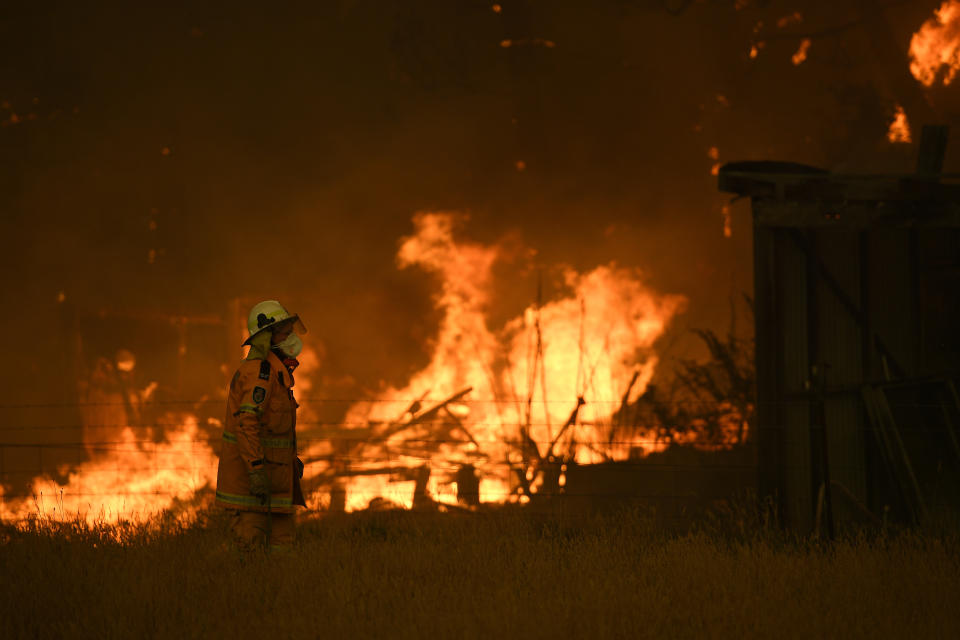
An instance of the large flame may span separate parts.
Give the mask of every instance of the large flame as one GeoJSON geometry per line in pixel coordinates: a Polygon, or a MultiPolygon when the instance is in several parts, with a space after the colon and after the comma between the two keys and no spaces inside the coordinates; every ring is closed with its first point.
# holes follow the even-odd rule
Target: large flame
{"type": "Polygon", "coordinates": [[[540,305],[531,304],[524,313],[498,327],[490,327],[489,312],[495,298],[493,269],[503,250],[455,238],[457,216],[445,213],[421,213],[414,217],[415,233],[401,241],[397,257],[399,268],[419,267],[440,277],[434,305],[443,312],[429,364],[413,376],[403,388],[381,388],[376,401],[356,403],[349,409],[339,444],[312,443],[308,458],[333,457],[330,471],[341,478],[346,510],[364,508],[376,498],[411,507],[417,487],[435,502],[456,502],[458,471],[466,466],[479,475],[479,501],[486,502],[518,498],[512,465],[519,462],[525,445],[540,459],[562,451],[580,463],[622,459],[661,447],[652,431],[638,431],[629,441],[609,441],[611,420],[626,394],[633,400],[644,392],[659,363],[653,345],[686,302],[682,296],[657,294],[645,284],[642,272],[607,263],[582,274],[570,267],[559,269],[567,294],[540,305]]]}
{"type": "Polygon", "coordinates": [[[39,476],[33,481],[29,497],[5,497],[0,505],[0,519],[16,521],[31,517],[65,519],[81,518],[91,523],[98,522],[112,524],[122,520],[144,520],[179,507],[180,515],[189,518],[195,515],[202,502],[201,490],[211,488],[216,481],[217,456],[201,435],[196,417],[185,413],[163,431],[163,439],[158,442],[138,437],[138,432],[126,427],[110,442],[86,443],[94,456],[70,471],[65,483],[58,483],[48,475],[39,476]]]}
{"type": "MultiPolygon", "coordinates": [[[[562,292],[543,302],[531,291],[531,304],[512,319],[494,325],[491,319],[498,298],[493,268],[511,253],[501,247],[462,240],[457,234],[458,215],[424,212],[414,217],[414,233],[401,240],[397,255],[398,268],[420,268],[438,277],[435,306],[442,314],[428,364],[401,387],[380,388],[374,400],[352,404],[342,426],[301,442],[301,455],[307,463],[307,482],[319,487],[309,504],[354,510],[385,503],[414,508],[419,500],[449,504],[486,502],[521,501],[544,486],[547,465],[622,460],[665,448],[662,426],[620,423],[617,410],[644,394],[660,362],[654,346],[687,302],[683,296],[659,294],[647,285],[642,271],[610,263],[581,272],[568,266],[543,267],[562,292]]],[[[59,484],[46,475],[33,480],[30,497],[0,496],[0,518],[80,517],[92,522],[142,518],[173,509],[190,518],[211,498],[218,458],[194,415],[166,416],[166,426],[149,430],[126,428],[115,417],[97,414],[90,424],[119,425],[106,434],[87,429],[89,460],[74,468],[60,470],[67,480],[59,484]]],[[[298,396],[307,400],[301,411],[302,424],[314,423],[317,414],[309,404],[309,371],[319,366],[323,352],[304,351],[298,378],[298,396]]],[[[699,442],[696,428],[668,439],[712,447],[716,440],[699,442]]],[[[730,410],[729,442],[743,429],[743,418],[730,410]]],[[[553,484],[563,486],[562,470],[553,484]]]]}
{"type": "Polygon", "coordinates": [[[915,78],[927,87],[933,86],[941,76],[943,86],[949,85],[960,70],[960,0],[946,0],[918,30],[912,37],[909,50],[911,71],[915,78]]]}

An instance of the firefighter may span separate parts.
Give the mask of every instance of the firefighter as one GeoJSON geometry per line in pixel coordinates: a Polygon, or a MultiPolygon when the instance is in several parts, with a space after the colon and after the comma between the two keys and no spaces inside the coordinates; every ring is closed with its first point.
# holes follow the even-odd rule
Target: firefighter
{"type": "Polygon", "coordinates": [[[242,550],[289,548],[293,543],[296,507],[305,505],[300,485],[304,469],[296,450],[296,410],[298,406],[293,394],[293,373],[303,344],[298,335],[307,332],[297,314],[289,314],[278,301],[268,300],[254,306],[248,317],[249,338],[244,342],[250,351],[234,375],[230,384],[217,483],[216,502],[230,511],[230,524],[234,540],[242,550]]]}

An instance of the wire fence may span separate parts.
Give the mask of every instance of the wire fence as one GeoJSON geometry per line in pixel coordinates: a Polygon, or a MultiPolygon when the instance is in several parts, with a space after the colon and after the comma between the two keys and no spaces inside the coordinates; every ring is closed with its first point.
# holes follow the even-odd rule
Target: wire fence
{"type": "MultiPolygon", "coordinates": [[[[37,488],[49,485],[50,496],[67,494],[73,505],[138,498],[210,500],[224,428],[219,418],[197,419],[192,435],[184,435],[185,420],[178,420],[177,407],[190,409],[182,412],[196,415],[201,407],[224,407],[222,397],[150,403],[174,414],[136,425],[67,421],[52,423],[41,418],[15,423],[5,422],[3,411],[24,411],[67,410],[79,412],[96,407],[128,407],[125,402],[81,402],[0,404],[0,515],[5,505],[43,498],[37,488]],[[82,433],[99,429],[128,434],[106,438],[83,437],[82,433]],[[150,476],[173,474],[168,486],[152,486],[150,476]],[[96,487],[86,480],[96,473],[96,487]],[[38,434],[36,438],[22,439],[23,434],[38,434]]],[[[391,420],[299,420],[297,442],[307,467],[305,481],[328,488],[335,477],[343,479],[349,492],[354,477],[380,475],[399,484],[415,482],[409,474],[424,465],[445,476],[442,484],[449,489],[454,474],[466,464],[476,465],[480,480],[509,481],[526,466],[514,459],[483,457],[484,449],[519,452],[536,445],[537,457],[558,444],[556,435],[563,423],[539,420],[519,424],[488,420],[458,422],[452,418],[437,418],[412,425],[394,421],[392,433],[372,433],[371,429],[385,427],[391,420]],[[425,435],[411,431],[434,428],[450,432],[465,428],[471,436],[425,435]],[[533,437],[547,430],[551,437],[533,437]]],[[[823,425],[747,425],[745,442],[734,442],[717,432],[699,434],[658,424],[649,426],[620,423],[611,416],[622,400],[588,402],[608,409],[602,421],[571,424],[567,436],[589,451],[592,461],[604,461],[633,474],[661,475],[659,480],[625,489],[632,497],[687,499],[692,493],[717,494],[735,487],[749,487],[755,479],[758,452],[757,433],[778,430],[785,436],[825,430],[823,425]],[[658,454],[673,442],[703,447],[700,457],[681,459],[658,454]],[[726,474],[715,486],[691,487],[683,476],[708,477],[726,474]],[[584,441],[584,429],[592,430],[593,442],[584,441]]],[[[410,407],[428,407],[447,398],[333,398],[325,396],[305,396],[298,401],[314,409],[324,404],[396,404],[400,416],[409,418],[419,411],[403,412],[410,407]]],[[[876,430],[863,418],[844,423],[843,435],[862,439],[876,430]]],[[[861,473],[862,462],[836,458],[829,463],[832,474],[861,473]]],[[[588,484],[558,489],[586,497],[609,497],[615,490],[593,491],[588,484]]],[[[506,404],[500,399],[457,400],[475,412],[506,404]]],[[[910,411],[943,407],[942,403],[890,402],[891,408],[910,411]]],[[[906,426],[912,434],[942,432],[944,428],[921,422],[906,426]]],[[[352,488],[354,498],[369,501],[384,494],[358,486],[352,488]]],[[[677,407],[717,407],[717,402],[688,402],[663,403],[677,407]]],[[[774,404],[787,408],[809,403],[814,398],[781,400],[774,404]]],[[[540,471],[546,463],[575,465],[564,453],[552,461],[540,460],[540,471]]],[[[534,405],[571,407],[572,402],[534,400],[534,405]]]]}

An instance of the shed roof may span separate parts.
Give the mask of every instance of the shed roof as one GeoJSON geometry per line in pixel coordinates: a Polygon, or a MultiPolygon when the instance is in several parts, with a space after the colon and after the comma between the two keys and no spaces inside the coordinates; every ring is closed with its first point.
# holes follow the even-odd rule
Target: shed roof
{"type": "Polygon", "coordinates": [[[833,226],[847,228],[882,226],[937,226],[960,227],[960,174],[887,174],[883,175],[835,174],[817,167],[785,162],[750,161],[724,164],[719,171],[719,190],[753,198],[755,219],[762,226],[833,226]]]}

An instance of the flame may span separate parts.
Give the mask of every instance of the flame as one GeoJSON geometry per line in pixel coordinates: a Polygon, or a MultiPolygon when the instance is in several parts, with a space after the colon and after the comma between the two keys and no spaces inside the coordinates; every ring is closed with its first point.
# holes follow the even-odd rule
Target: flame
{"type": "Polygon", "coordinates": [[[528,45],[537,46],[541,46],[547,48],[555,48],[556,44],[555,41],[539,37],[535,38],[524,38],[515,40],[511,39],[502,39],[499,44],[502,48],[509,48],[513,46],[524,46],[528,45]]]}
{"type": "Polygon", "coordinates": [[[793,23],[798,23],[803,21],[803,16],[801,12],[795,11],[794,13],[781,17],[777,22],[777,27],[782,29],[789,25],[793,23]]]}
{"type": "Polygon", "coordinates": [[[942,83],[945,87],[952,82],[960,69],[960,0],[946,0],[934,11],[934,15],[923,24],[912,37],[909,50],[910,69],[914,77],[924,85],[930,87],[934,85],[942,73],[942,83]]]}
{"type": "Polygon", "coordinates": [[[902,106],[898,104],[895,110],[894,117],[888,129],[887,139],[892,143],[910,143],[912,140],[909,122],[902,106]]]}
{"type": "Polygon", "coordinates": [[[797,51],[792,55],[792,62],[794,66],[798,66],[804,62],[807,58],[809,49],[811,45],[811,41],[808,37],[801,41],[797,51]]]}
{"type": "MultiPolygon", "coordinates": [[[[552,269],[560,293],[494,326],[490,314],[499,300],[493,271],[517,250],[463,240],[457,230],[466,218],[447,213],[418,213],[413,220],[414,232],[400,241],[396,257],[398,269],[419,268],[438,277],[434,304],[441,316],[429,363],[401,387],[382,387],[374,401],[353,403],[338,430],[301,442],[301,455],[307,462],[307,480],[321,487],[310,496],[311,506],[340,504],[350,511],[380,504],[411,508],[420,500],[449,504],[474,494],[479,502],[530,501],[530,494],[546,490],[543,467],[552,457],[580,463],[623,460],[663,449],[667,444],[656,426],[614,424],[620,406],[634,401],[646,391],[660,363],[655,344],[686,304],[684,296],[659,294],[647,284],[644,272],[610,263],[582,271],[560,265],[552,269]]],[[[133,429],[110,411],[106,402],[84,427],[90,459],[72,469],[61,469],[62,485],[46,474],[33,480],[30,498],[0,495],[0,518],[16,520],[31,517],[83,518],[89,522],[115,523],[172,510],[189,519],[210,500],[218,458],[193,414],[168,414],[158,429],[133,429]]],[[[322,345],[304,349],[297,380],[299,397],[309,398],[310,374],[323,360],[322,345]]],[[[744,421],[732,406],[722,429],[731,443],[744,421]]],[[[713,440],[700,442],[695,430],[672,440],[710,447],[723,446],[713,440]]],[[[316,421],[308,399],[300,411],[303,425],[316,421]]],[[[707,155],[719,158],[716,146],[707,155]]]]}
{"type": "Polygon", "coordinates": [[[383,387],[374,401],[356,403],[346,412],[346,431],[331,443],[312,442],[305,456],[334,458],[317,473],[337,475],[345,509],[354,510],[383,502],[408,507],[415,505],[415,490],[440,503],[456,503],[460,469],[477,469],[480,502],[527,501],[529,497],[520,493],[510,464],[518,464],[525,437],[535,444],[537,455],[545,457],[552,442],[556,453],[573,451],[573,459],[582,463],[621,459],[662,448],[652,430],[637,429],[634,436],[621,442],[609,442],[610,423],[631,380],[629,399],[634,400],[646,390],[659,362],[653,346],[687,302],[683,296],[659,294],[649,288],[641,271],[607,264],[582,273],[569,267],[559,269],[564,296],[533,306],[498,327],[490,327],[489,312],[497,299],[492,270],[505,253],[499,245],[488,246],[455,238],[457,228],[466,218],[447,213],[419,213],[413,219],[415,232],[401,241],[397,255],[398,268],[420,268],[438,276],[440,284],[433,303],[442,315],[429,364],[414,375],[403,388],[383,387]],[[576,419],[561,433],[576,407],[576,419]]]}
{"type": "Polygon", "coordinates": [[[66,482],[60,485],[47,474],[34,479],[31,488],[32,497],[20,498],[4,497],[0,507],[0,520],[19,521],[30,517],[69,519],[78,516],[90,523],[99,522],[114,524],[123,520],[138,519],[144,520],[175,507],[185,519],[195,516],[202,500],[198,494],[216,484],[217,456],[201,435],[196,418],[190,414],[181,416],[168,416],[177,419],[178,423],[164,430],[164,439],[157,443],[137,436],[132,428],[124,428],[116,439],[109,442],[85,444],[94,452],[93,457],[69,472],[66,482]]]}

